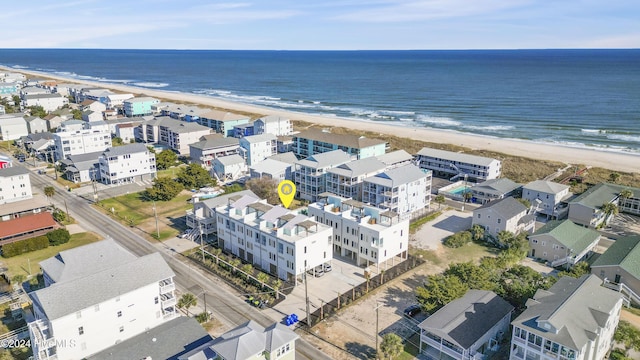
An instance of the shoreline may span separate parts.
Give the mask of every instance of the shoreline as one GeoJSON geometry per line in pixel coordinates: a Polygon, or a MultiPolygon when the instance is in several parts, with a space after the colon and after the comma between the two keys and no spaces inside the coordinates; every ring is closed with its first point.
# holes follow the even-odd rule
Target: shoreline
{"type": "Polygon", "coordinates": [[[467,134],[451,131],[436,129],[400,126],[373,122],[303,113],[220,99],[205,95],[139,87],[114,83],[71,78],[43,72],[0,66],[2,70],[21,73],[37,77],[49,78],[58,81],[99,87],[129,93],[166,99],[172,101],[191,103],[195,105],[207,106],[235,111],[265,115],[276,115],[328,127],[343,127],[359,131],[374,131],[380,134],[379,138],[384,139],[384,134],[434,143],[457,145],[477,150],[485,150],[534,159],[551,160],[576,165],[578,164],[599,167],[616,171],[635,173],[640,171],[640,154],[574,147],[562,145],[538,143],[528,140],[511,139],[467,134]]]}

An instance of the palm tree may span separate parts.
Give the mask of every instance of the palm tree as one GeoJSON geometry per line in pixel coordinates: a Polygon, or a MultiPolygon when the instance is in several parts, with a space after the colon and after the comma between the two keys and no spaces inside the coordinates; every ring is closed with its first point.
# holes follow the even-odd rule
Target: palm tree
{"type": "Polygon", "coordinates": [[[44,188],[44,192],[45,196],[49,199],[50,203],[52,198],[55,194],[55,188],[52,186],[45,186],[44,188]]]}
{"type": "Polygon", "coordinates": [[[241,262],[238,258],[234,258],[229,261],[229,262],[232,267],[232,272],[235,274],[238,266],[241,262]]]}
{"type": "Polygon", "coordinates": [[[252,276],[253,272],[253,266],[250,264],[244,264],[241,269],[245,274],[246,278],[246,282],[249,282],[249,277],[252,276]]]}
{"type": "Polygon", "coordinates": [[[404,348],[401,337],[396,334],[392,333],[388,333],[383,336],[383,339],[380,346],[380,350],[383,356],[383,359],[393,359],[400,355],[403,352],[404,348]]]}
{"type": "Polygon", "coordinates": [[[263,272],[259,272],[256,277],[258,281],[259,281],[261,285],[261,289],[263,289],[265,285],[269,278],[269,276],[263,272]]]}
{"type": "Polygon", "coordinates": [[[600,208],[600,209],[605,215],[605,224],[607,223],[610,217],[616,215],[618,212],[618,208],[616,204],[612,203],[604,203],[600,208]]]}
{"type": "Polygon", "coordinates": [[[438,205],[438,209],[440,209],[442,204],[444,204],[446,200],[444,196],[445,195],[439,194],[441,195],[437,195],[434,200],[439,206],[438,205]]]}
{"type": "Polygon", "coordinates": [[[218,248],[215,248],[211,251],[215,257],[216,263],[217,266],[219,262],[219,257],[222,252],[222,249],[218,248]]]}
{"type": "Polygon", "coordinates": [[[633,197],[633,192],[629,189],[625,189],[619,192],[619,200],[622,200],[622,202],[619,201],[619,204],[624,204],[625,201],[630,198],[633,197]]]}
{"type": "Polygon", "coordinates": [[[274,290],[276,294],[276,299],[279,299],[279,290],[282,286],[282,281],[279,279],[274,279],[276,280],[272,281],[272,287],[274,290]]]}

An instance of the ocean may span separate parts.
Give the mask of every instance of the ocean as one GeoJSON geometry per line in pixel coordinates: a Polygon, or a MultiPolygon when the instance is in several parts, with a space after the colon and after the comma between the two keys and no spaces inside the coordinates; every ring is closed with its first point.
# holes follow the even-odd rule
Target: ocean
{"type": "Polygon", "coordinates": [[[615,151],[640,153],[640,50],[523,50],[449,51],[209,51],[163,50],[0,49],[0,64],[18,69],[36,70],[66,77],[204,95],[229,100],[307,113],[391,124],[407,127],[423,127],[502,138],[510,138],[615,151]]]}

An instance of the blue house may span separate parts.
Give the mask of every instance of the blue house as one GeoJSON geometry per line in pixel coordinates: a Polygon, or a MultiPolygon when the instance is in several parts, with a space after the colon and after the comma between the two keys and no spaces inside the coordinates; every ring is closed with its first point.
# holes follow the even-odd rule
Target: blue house
{"type": "Polygon", "coordinates": [[[254,127],[253,123],[245,123],[247,124],[243,124],[234,126],[234,137],[237,138],[241,138],[246,136],[250,136],[254,135],[254,127]]]}

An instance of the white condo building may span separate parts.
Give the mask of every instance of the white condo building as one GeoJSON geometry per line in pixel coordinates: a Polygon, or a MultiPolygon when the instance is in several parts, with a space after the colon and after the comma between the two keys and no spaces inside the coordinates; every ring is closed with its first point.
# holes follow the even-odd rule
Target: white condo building
{"type": "Polygon", "coordinates": [[[103,151],[112,146],[111,137],[111,133],[108,127],[102,125],[94,126],[90,123],[82,122],[76,126],[76,122],[73,122],[72,127],[67,127],[63,122],[59,128],[60,131],[53,134],[55,148],[56,160],[64,159],[69,155],[75,155],[103,151]]]}
{"type": "Polygon", "coordinates": [[[117,184],[130,183],[137,180],[152,179],[156,177],[156,169],[155,154],[151,152],[144,144],[138,143],[114,147],[106,149],[99,158],[100,180],[106,184],[117,184]]]}
{"type": "Polygon", "coordinates": [[[352,159],[350,155],[341,150],[334,150],[328,152],[320,153],[310,156],[305,159],[297,161],[294,165],[294,182],[296,186],[296,198],[314,202],[318,200],[318,195],[326,191],[326,179],[329,169],[350,162],[352,159]]]}
{"type": "Polygon", "coordinates": [[[463,180],[463,176],[466,175],[467,180],[471,182],[482,182],[500,177],[501,173],[501,162],[496,159],[442,150],[425,147],[416,154],[416,158],[419,162],[420,168],[433,171],[434,176],[449,178],[460,175],[460,180],[463,180]]]}
{"type": "Polygon", "coordinates": [[[29,171],[25,168],[21,166],[14,166],[12,167],[0,168],[0,204],[5,204],[33,198],[29,174],[29,171]]]}
{"type": "Polygon", "coordinates": [[[277,154],[277,139],[275,135],[266,133],[266,134],[246,136],[239,139],[240,151],[240,155],[245,159],[248,166],[252,166],[255,165],[269,157],[277,154]]]}
{"type": "Polygon", "coordinates": [[[22,105],[25,108],[33,106],[41,106],[46,112],[50,112],[62,107],[69,103],[68,98],[60,94],[54,94],[44,93],[42,94],[35,94],[27,95],[23,96],[22,105]]]}
{"type": "Polygon", "coordinates": [[[290,119],[274,115],[270,115],[258,119],[253,123],[254,131],[254,135],[267,134],[272,134],[278,136],[287,136],[293,134],[293,127],[290,119]]]}
{"type": "Polygon", "coordinates": [[[386,164],[374,157],[371,157],[349,162],[327,170],[326,181],[326,191],[346,198],[352,198],[359,201],[362,200],[362,186],[364,179],[382,172],[386,169],[386,164]]]}
{"type": "Polygon", "coordinates": [[[0,137],[3,141],[20,139],[20,138],[29,134],[27,124],[25,120],[22,116],[17,116],[14,114],[8,114],[4,115],[0,115],[0,137]]]}
{"type": "Polygon", "coordinates": [[[175,285],[172,278],[176,276],[158,252],[138,258],[110,239],[66,251],[41,262],[46,287],[30,293],[35,320],[28,323],[34,359],[65,360],[82,359],[144,332],[176,317],[175,285]]]}
{"type": "Polygon", "coordinates": [[[409,233],[409,219],[400,219],[398,215],[390,211],[366,205],[358,201],[333,195],[329,195],[317,202],[309,205],[308,212],[317,221],[333,228],[333,242],[334,252],[351,259],[359,266],[365,266],[376,265],[379,271],[381,267],[386,268],[406,259],[407,257],[409,233]]]}
{"type": "Polygon", "coordinates": [[[292,212],[280,206],[272,206],[262,200],[246,195],[239,198],[231,197],[226,205],[219,207],[215,210],[217,218],[217,231],[220,246],[241,259],[255,265],[285,281],[296,283],[306,271],[331,261],[333,257],[332,246],[333,231],[331,227],[317,222],[307,216],[292,212]]]}
{"type": "Polygon", "coordinates": [[[424,209],[429,207],[430,203],[431,187],[432,180],[431,171],[422,170],[414,165],[405,165],[399,167],[393,168],[367,178],[363,182],[363,193],[362,202],[381,208],[386,209],[398,214],[402,217],[418,214],[424,209]]]}

